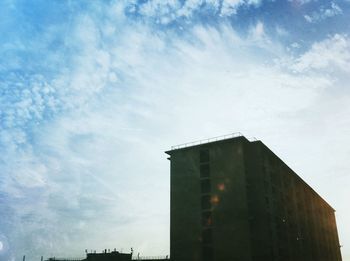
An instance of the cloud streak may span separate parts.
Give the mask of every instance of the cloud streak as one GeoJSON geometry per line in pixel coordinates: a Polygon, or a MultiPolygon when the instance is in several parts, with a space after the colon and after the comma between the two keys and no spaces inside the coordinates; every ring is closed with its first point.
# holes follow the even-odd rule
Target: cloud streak
{"type": "Polygon", "coordinates": [[[292,67],[295,71],[300,72],[315,70],[329,71],[330,69],[336,71],[347,73],[349,73],[350,63],[350,41],[348,35],[343,35],[335,34],[335,35],[324,40],[320,42],[314,43],[310,50],[298,58],[296,59],[295,63],[292,67]]]}
{"type": "MultiPolygon", "coordinates": [[[[1,115],[0,144],[1,153],[0,210],[8,215],[1,222],[0,240],[7,243],[6,258],[19,258],[23,252],[34,259],[44,255],[61,255],[63,249],[72,255],[80,256],[84,249],[125,248],[134,247],[135,251],[149,255],[168,254],[169,176],[168,163],[163,152],[171,145],[234,131],[242,131],[248,136],[260,137],[287,158],[311,181],[333,201],[344,207],[346,202],[338,201],[326,181],[316,183],[313,169],[306,159],[316,162],[313,157],[300,155],[300,145],[315,147],[315,155],[326,160],[326,154],[312,136],[316,134],[333,154],[340,156],[349,153],[348,149],[338,147],[328,135],[334,131],[326,128],[323,119],[334,119],[333,124],[338,130],[339,138],[347,135],[344,130],[350,124],[344,117],[349,111],[347,95],[337,104],[336,97],[328,92],[335,89],[341,94],[345,92],[344,82],[336,82],[339,72],[347,72],[349,41],[346,35],[337,34],[316,43],[306,52],[294,57],[278,42],[272,40],[264,21],[254,22],[244,37],[227,22],[216,25],[197,24],[179,31],[172,28],[161,30],[143,19],[130,19],[130,13],[139,14],[152,19],[190,17],[200,8],[211,7],[221,14],[224,4],[216,1],[189,1],[182,5],[175,1],[149,1],[131,10],[131,4],[112,3],[74,16],[64,36],[63,49],[52,51],[50,47],[55,37],[54,27],[48,29],[47,36],[40,46],[47,50],[43,65],[51,61],[61,61],[57,70],[42,70],[31,73],[14,71],[6,76],[0,104],[1,115]],[[328,74],[321,73],[331,67],[336,69],[328,74]],[[332,112],[325,109],[330,105],[334,106],[332,112]],[[313,132],[316,125],[320,131],[313,132]]],[[[326,177],[334,166],[340,167],[339,173],[346,173],[347,167],[332,159],[325,170],[317,169],[319,177],[326,177]]],[[[235,8],[245,5],[259,6],[260,1],[226,1],[228,6],[235,8]]],[[[348,178],[340,178],[339,182],[349,182],[348,178]]],[[[20,59],[18,67],[24,66],[24,61],[20,59]]],[[[339,185],[335,179],[333,189],[339,185]]]]}
{"type": "Polygon", "coordinates": [[[126,8],[130,14],[139,15],[146,18],[151,18],[156,24],[167,24],[183,19],[190,22],[193,17],[203,12],[213,15],[218,15],[222,17],[225,17],[237,14],[238,9],[244,7],[257,7],[261,4],[262,0],[191,0],[187,1],[171,0],[164,1],[156,0],[150,0],[140,4],[130,3],[126,8]]]}
{"type": "Polygon", "coordinates": [[[307,22],[312,23],[320,22],[321,21],[335,16],[343,14],[343,10],[335,2],[331,2],[330,7],[328,8],[321,7],[319,11],[318,12],[314,12],[310,15],[305,15],[304,17],[307,22]]]}

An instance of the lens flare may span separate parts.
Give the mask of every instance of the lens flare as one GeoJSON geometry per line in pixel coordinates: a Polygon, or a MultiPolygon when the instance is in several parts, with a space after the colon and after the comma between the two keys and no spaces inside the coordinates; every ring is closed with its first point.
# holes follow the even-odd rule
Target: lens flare
{"type": "Polygon", "coordinates": [[[219,191],[224,191],[225,189],[225,184],[223,183],[219,183],[217,186],[219,191]]]}

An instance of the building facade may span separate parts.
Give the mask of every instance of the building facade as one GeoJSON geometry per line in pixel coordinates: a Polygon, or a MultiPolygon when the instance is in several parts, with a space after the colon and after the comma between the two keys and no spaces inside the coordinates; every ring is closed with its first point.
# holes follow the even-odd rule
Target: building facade
{"type": "Polygon", "coordinates": [[[334,212],[333,208],[325,201],[308,185],[266,146],[260,141],[250,141],[243,136],[235,137],[197,145],[185,146],[167,151],[171,164],[171,200],[170,229],[170,256],[172,261],[277,261],[341,261],[341,256],[334,212]]]}

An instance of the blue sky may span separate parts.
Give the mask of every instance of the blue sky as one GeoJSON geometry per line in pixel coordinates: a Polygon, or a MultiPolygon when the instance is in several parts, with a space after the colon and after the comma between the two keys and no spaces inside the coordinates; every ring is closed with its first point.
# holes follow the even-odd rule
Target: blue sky
{"type": "Polygon", "coordinates": [[[20,260],[25,253],[28,260],[37,260],[42,256],[83,256],[85,249],[115,248],[126,251],[132,247],[143,255],[165,255],[169,253],[169,166],[164,151],[174,144],[240,131],[248,137],[256,137],[264,142],[335,208],[344,261],[350,259],[348,189],[350,182],[348,161],[350,153],[350,94],[349,90],[350,70],[350,1],[283,0],[279,1],[239,0],[48,1],[44,0],[28,1],[5,0],[0,3],[0,190],[0,260],[20,260]]]}

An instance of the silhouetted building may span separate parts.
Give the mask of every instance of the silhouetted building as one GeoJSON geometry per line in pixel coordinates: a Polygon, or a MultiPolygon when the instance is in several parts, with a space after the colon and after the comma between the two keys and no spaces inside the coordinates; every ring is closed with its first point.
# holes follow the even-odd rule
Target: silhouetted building
{"type": "Polygon", "coordinates": [[[57,258],[53,257],[48,259],[47,261],[131,261],[132,259],[132,253],[121,253],[117,251],[107,252],[107,250],[103,251],[105,252],[99,253],[87,253],[85,259],[73,258],[57,258]]]}
{"type": "Polygon", "coordinates": [[[229,137],[212,141],[208,140],[205,144],[186,144],[174,147],[165,153],[170,154],[171,172],[170,256],[172,261],[276,261],[341,261],[341,256],[334,212],[333,208],[324,200],[291,169],[266,146],[260,141],[251,141],[240,135],[229,137]]]}
{"type": "Polygon", "coordinates": [[[102,253],[88,253],[87,256],[86,261],[131,261],[132,257],[132,253],[120,253],[117,251],[113,251],[110,253],[106,253],[108,252],[102,253]]]}
{"type": "Polygon", "coordinates": [[[161,256],[145,257],[137,255],[137,256],[132,257],[132,253],[121,253],[115,250],[110,252],[106,249],[101,253],[86,253],[86,258],[60,258],[52,257],[46,260],[47,261],[129,261],[133,260],[152,261],[169,261],[169,260],[168,256],[161,256]]]}

